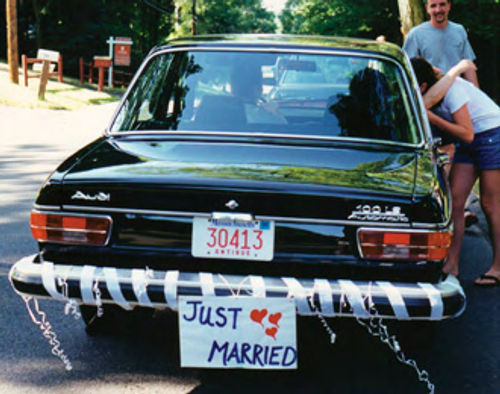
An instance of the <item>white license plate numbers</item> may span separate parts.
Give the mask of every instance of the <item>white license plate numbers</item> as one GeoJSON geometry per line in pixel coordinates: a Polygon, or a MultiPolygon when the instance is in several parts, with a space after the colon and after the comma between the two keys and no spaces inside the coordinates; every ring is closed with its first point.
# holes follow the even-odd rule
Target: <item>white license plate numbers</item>
{"type": "Polygon", "coordinates": [[[272,261],[274,253],[274,221],[252,220],[246,221],[234,219],[217,219],[196,217],[193,219],[192,242],[192,253],[193,257],[211,258],[253,260],[272,261]]]}

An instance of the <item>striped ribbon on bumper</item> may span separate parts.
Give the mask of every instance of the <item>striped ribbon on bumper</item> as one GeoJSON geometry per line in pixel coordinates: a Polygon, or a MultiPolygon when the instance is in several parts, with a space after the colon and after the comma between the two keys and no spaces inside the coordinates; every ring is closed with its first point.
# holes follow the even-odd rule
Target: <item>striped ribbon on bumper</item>
{"type": "MultiPolygon", "coordinates": [[[[301,280],[292,277],[270,278],[254,275],[243,277],[226,276],[204,272],[196,274],[184,273],[177,271],[158,271],[138,269],[127,270],[110,267],[104,268],[86,265],[72,269],[66,274],[64,280],[79,281],[80,297],[72,297],[82,303],[95,305],[97,301],[94,293],[96,284],[102,289],[107,288],[108,298],[103,298],[103,302],[114,303],[130,311],[135,305],[158,308],[167,307],[177,310],[177,300],[180,295],[224,296],[239,295],[259,297],[286,297],[295,299],[298,315],[313,315],[309,299],[316,299],[322,314],[327,317],[346,316],[365,318],[369,317],[372,297],[384,298],[387,304],[392,308],[392,312],[384,315],[401,320],[411,319],[407,304],[407,297],[422,298],[428,302],[429,315],[422,318],[433,320],[442,319],[444,310],[443,300],[439,289],[431,283],[405,284],[396,285],[388,281],[366,282],[357,282],[349,280],[331,280],[321,279],[301,280]],[[134,297],[129,292],[125,296],[124,287],[132,288],[134,297]],[[152,301],[150,292],[156,294],[152,301]]],[[[58,288],[57,284],[61,277],[61,269],[50,262],[42,262],[39,266],[43,286],[50,297],[62,301],[69,300],[58,288]]]]}

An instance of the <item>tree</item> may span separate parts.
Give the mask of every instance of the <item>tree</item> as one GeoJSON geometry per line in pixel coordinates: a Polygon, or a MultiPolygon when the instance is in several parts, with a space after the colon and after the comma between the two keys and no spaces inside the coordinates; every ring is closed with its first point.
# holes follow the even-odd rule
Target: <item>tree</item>
{"type": "Polygon", "coordinates": [[[285,33],[298,34],[309,34],[332,35],[372,38],[382,35],[386,36],[389,41],[402,42],[399,29],[397,4],[392,0],[358,0],[354,2],[345,0],[288,0],[284,9],[280,15],[280,19],[285,33]]]}
{"type": "Polygon", "coordinates": [[[401,33],[405,39],[410,29],[424,21],[424,9],[423,4],[421,0],[398,0],[399,13],[401,21],[401,33]]]}
{"type": "Polygon", "coordinates": [[[78,69],[77,63],[80,56],[90,60],[96,55],[108,55],[108,47],[106,41],[109,36],[122,36],[131,37],[133,41],[131,71],[135,69],[152,47],[164,41],[173,29],[174,9],[173,0],[128,0],[124,2],[120,0],[103,0],[90,2],[86,0],[59,1],[49,0],[24,0],[32,7],[27,7],[31,13],[27,18],[33,19],[36,33],[36,46],[30,50],[30,56],[34,56],[38,47],[60,51],[64,58],[64,73],[76,74],[78,69]]]}
{"type": "MultiPolygon", "coordinates": [[[[200,35],[205,34],[250,33],[271,33],[275,32],[277,27],[274,21],[274,14],[264,9],[261,5],[260,0],[196,0],[196,34],[200,35]]],[[[192,31],[193,4],[193,0],[176,0],[176,8],[178,13],[175,31],[171,35],[171,37],[177,37],[191,35],[192,31]]]]}
{"type": "Polygon", "coordinates": [[[42,35],[42,19],[43,15],[47,13],[47,10],[50,4],[51,0],[32,0],[33,13],[35,21],[36,37],[36,47],[41,49],[43,40],[42,35]]]}

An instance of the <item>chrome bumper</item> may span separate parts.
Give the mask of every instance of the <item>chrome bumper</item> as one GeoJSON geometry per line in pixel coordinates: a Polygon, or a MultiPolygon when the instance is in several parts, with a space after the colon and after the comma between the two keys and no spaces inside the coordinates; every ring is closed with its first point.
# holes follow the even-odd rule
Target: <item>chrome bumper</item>
{"type": "Polygon", "coordinates": [[[459,316],[465,308],[465,294],[457,279],[451,275],[438,284],[424,283],[406,283],[379,281],[362,281],[315,279],[305,279],[290,277],[243,276],[207,273],[194,273],[170,270],[164,271],[145,269],[126,269],[109,267],[58,265],[51,262],[35,263],[37,255],[31,255],[23,258],[13,265],[9,275],[13,287],[19,295],[54,299],[62,301],[73,299],[80,303],[94,305],[100,302],[120,305],[125,309],[131,309],[136,306],[177,309],[178,296],[238,296],[294,298],[298,315],[314,315],[310,300],[314,302],[317,309],[326,317],[353,317],[366,318],[373,314],[373,306],[381,318],[403,320],[439,320],[459,316]]]}

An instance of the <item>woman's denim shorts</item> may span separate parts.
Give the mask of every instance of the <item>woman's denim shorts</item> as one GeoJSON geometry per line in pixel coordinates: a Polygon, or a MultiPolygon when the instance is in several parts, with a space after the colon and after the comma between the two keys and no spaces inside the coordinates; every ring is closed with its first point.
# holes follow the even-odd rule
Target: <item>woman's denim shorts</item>
{"type": "Polygon", "coordinates": [[[457,143],[456,147],[456,151],[453,159],[453,163],[473,164],[477,170],[485,170],[500,169],[500,127],[491,129],[475,134],[473,142],[469,144],[462,142],[457,143]]]}

